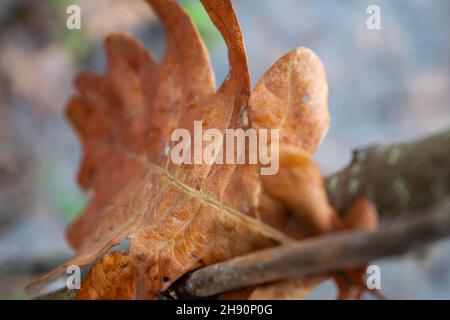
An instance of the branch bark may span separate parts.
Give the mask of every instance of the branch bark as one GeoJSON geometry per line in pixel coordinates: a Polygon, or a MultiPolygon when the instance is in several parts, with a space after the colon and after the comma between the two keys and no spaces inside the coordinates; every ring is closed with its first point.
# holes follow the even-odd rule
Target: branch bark
{"type": "Polygon", "coordinates": [[[450,195],[450,129],[440,133],[414,142],[388,145],[377,145],[367,148],[353,151],[353,159],[350,165],[339,172],[326,178],[327,189],[332,206],[340,212],[346,212],[353,202],[359,198],[364,197],[372,201],[375,205],[384,219],[413,210],[422,206],[430,205],[450,195]]]}
{"type": "Polygon", "coordinates": [[[292,244],[256,252],[197,270],[187,277],[175,290],[180,297],[206,297],[233,290],[274,281],[298,277],[319,275],[334,271],[356,267],[373,260],[402,254],[419,246],[431,243],[450,236],[450,198],[430,209],[425,210],[412,217],[408,216],[391,223],[383,225],[378,231],[370,232],[344,232],[306,240],[292,244]]]}

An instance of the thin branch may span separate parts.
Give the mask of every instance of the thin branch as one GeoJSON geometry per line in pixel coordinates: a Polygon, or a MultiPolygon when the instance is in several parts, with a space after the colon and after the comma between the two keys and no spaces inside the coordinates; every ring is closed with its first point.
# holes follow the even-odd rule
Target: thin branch
{"type": "Polygon", "coordinates": [[[437,241],[450,236],[450,200],[446,199],[438,205],[419,214],[401,219],[382,226],[378,231],[370,232],[344,232],[307,240],[290,245],[268,249],[256,252],[197,270],[187,277],[175,290],[182,297],[206,297],[241,288],[289,278],[324,274],[330,272],[360,266],[367,262],[386,257],[399,255],[423,245],[437,241]]]}
{"type": "Polygon", "coordinates": [[[414,142],[389,145],[377,145],[367,148],[353,151],[353,159],[350,165],[341,171],[325,179],[330,200],[333,207],[344,213],[356,199],[364,197],[372,201],[376,206],[382,216],[387,218],[407,212],[423,206],[430,205],[450,195],[450,129],[440,133],[414,142]]]}

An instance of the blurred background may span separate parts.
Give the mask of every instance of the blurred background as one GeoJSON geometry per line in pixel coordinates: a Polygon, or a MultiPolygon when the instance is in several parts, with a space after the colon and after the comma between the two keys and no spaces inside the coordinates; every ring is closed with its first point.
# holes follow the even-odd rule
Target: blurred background
{"type": "MultiPolygon", "coordinates": [[[[103,72],[106,64],[102,41],[110,31],[122,31],[131,33],[146,43],[160,57],[164,52],[164,37],[161,25],[146,4],[139,0],[1,0],[0,5],[0,299],[24,299],[23,287],[29,280],[68,259],[73,254],[64,239],[65,226],[80,212],[88,198],[80,191],[75,180],[81,150],[75,133],[64,118],[64,105],[73,91],[72,80],[80,70],[103,72]],[[74,3],[81,7],[82,30],[66,29],[66,7],[74,3]]],[[[330,91],[331,130],[316,157],[325,175],[337,170],[349,162],[352,148],[373,144],[414,139],[450,126],[450,1],[444,0],[235,0],[235,6],[245,37],[253,84],[281,56],[298,46],[305,46],[315,50],[327,69],[330,91]],[[373,4],[380,6],[382,29],[377,32],[366,29],[367,7],[373,4]]],[[[425,251],[419,251],[402,258],[375,262],[382,267],[382,291],[388,298],[407,299],[450,299],[450,242],[443,242],[425,251]]],[[[218,85],[227,74],[228,66],[225,45],[197,0],[180,1],[194,20],[209,48],[218,85]]],[[[336,290],[330,281],[315,291],[311,298],[335,298],[336,290]]]]}

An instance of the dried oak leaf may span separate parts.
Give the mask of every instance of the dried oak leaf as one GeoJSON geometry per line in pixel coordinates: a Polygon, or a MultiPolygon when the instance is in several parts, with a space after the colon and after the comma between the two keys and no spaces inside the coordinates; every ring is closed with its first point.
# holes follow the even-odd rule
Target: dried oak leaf
{"type": "MultiPolygon", "coordinates": [[[[206,48],[189,17],[174,0],[147,0],[163,22],[166,36],[166,54],[159,62],[137,40],[122,34],[110,35],[106,41],[108,68],[105,75],[83,74],[75,81],[80,94],[72,98],[67,107],[67,115],[79,134],[83,146],[84,154],[79,174],[79,184],[93,195],[86,209],[68,229],[68,240],[77,253],[77,257],[34,282],[33,287],[64,273],[66,266],[94,264],[83,283],[77,298],[88,299],[119,299],[153,298],[185,273],[203,266],[222,261],[259,249],[292,241],[293,237],[303,237],[302,224],[289,211],[289,206],[270,191],[271,183],[262,181],[258,165],[174,165],[167,154],[172,130],[183,127],[193,133],[194,120],[203,120],[203,129],[214,128],[223,131],[228,128],[281,128],[281,147],[304,149],[306,162],[311,163],[310,155],[317,147],[328,128],[327,87],[325,72],[319,59],[309,49],[296,49],[281,59],[261,80],[252,93],[247,61],[242,34],[230,0],[202,0],[203,4],[211,19],[222,35],[227,46],[230,66],[229,76],[217,90],[206,48]],[[125,239],[129,239],[129,252],[107,252],[125,239]]],[[[326,201],[323,185],[318,183],[311,188],[322,188],[320,201],[326,201]]],[[[317,166],[310,165],[315,175],[320,175],[317,166]]]]}
{"type": "MultiPolygon", "coordinates": [[[[321,173],[312,156],[328,130],[330,120],[327,105],[328,91],[325,72],[318,58],[309,49],[299,48],[280,59],[262,78],[252,92],[249,105],[249,112],[252,126],[266,128],[281,128],[280,137],[280,168],[276,175],[262,177],[263,185],[263,204],[274,200],[295,218],[287,219],[281,215],[278,207],[274,210],[263,210],[265,221],[272,221],[278,219],[277,227],[297,239],[305,237],[316,236],[345,229],[361,229],[372,230],[378,226],[378,218],[376,210],[371,203],[364,199],[355,202],[343,219],[339,217],[335,209],[330,205],[321,173]]],[[[249,295],[248,299],[305,299],[325,277],[307,277],[290,279],[260,286],[249,295]]],[[[366,267],[362,266],[354,270],[347,270],[330,276],[334,278],[338,287],[340,299],[359,299],[365,290],[363,282],[366,267]]]]}

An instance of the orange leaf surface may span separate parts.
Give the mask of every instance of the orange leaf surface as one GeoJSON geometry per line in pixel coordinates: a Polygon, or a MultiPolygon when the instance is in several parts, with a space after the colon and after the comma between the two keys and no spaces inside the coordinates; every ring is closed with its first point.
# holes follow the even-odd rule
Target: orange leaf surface
{"type": "Polygon", "coordinates": [[[78,294],[79,299],[151,299],[189,271],[259,249],[288,242],[304,236],[301,217],[305,217],[320,230],[330,223],[331,216],[312,217],[321,207],[329,208],[319,171],[309,155],[314,152],[328,129],[329,119],[327,104],[328,93],[325,72],[319,59],[308,49],[296,49],[278,61],[261,80],[252,93],[243,36],[230,0],[202,0],[203,4],[211,19],[222,35],[227,46],[230,66],[229,75],[217,90],[207,51],[191,20],[174,0],[147,0],[163,22],[166,38],[166,53],[160,62],[141,44],[127,35],[113,34],[106,39],[108,66],[105,75],[81,74],[76,81],[79,94],[71,99],[67,108],[68,117],[79,134],[84,153],[79,175],[79,184],[92,195],[89,204],[67,231],[68,241],[76,251],[76,257],[35,282],[36,286],[59,275],[70,265],[86,265],[94,263],[78,294]],[[293,218],[289,211],[300,203],[287,201],[294,193],[277,194],[277,184],[283,183],[280,177],[262,179],[257,165],[204,164],[175,165],[166,151],[171,145],[170,136],[174,129],[185,128],[192,133],[194,122],[202,120],[204,129],[215,128],[223,132],[228,128],[281,128],[280,141],[281,150],[297,150],[302,156],[295,161],[303,161],[289,174],[289,152],[281,154],[280,174],[297,176],[297,186],[310,197],[293,218]],[[107,251],[125,239],[129,240],[129,252],[113,252],[107,251]],[[302,167],[308,174],[301,177],[302,167]]]}

